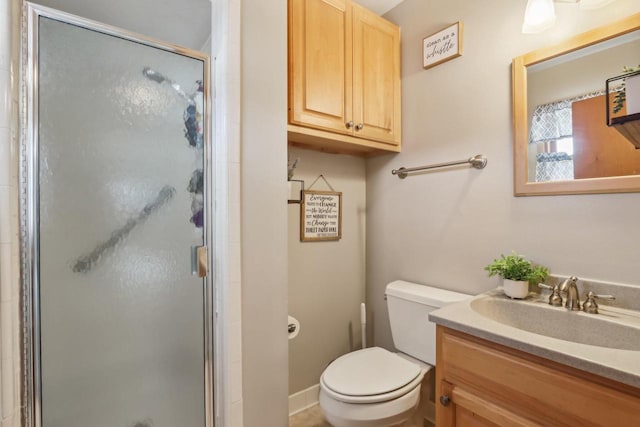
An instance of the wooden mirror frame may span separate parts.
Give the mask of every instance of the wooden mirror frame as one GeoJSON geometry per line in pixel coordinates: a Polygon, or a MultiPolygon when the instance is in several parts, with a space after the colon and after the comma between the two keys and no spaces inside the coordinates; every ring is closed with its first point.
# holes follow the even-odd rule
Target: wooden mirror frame
{"type": "Polygon", "coordinates": [[[512,66],[513,121],[514,141],[514,196],[556,195],[608,193],[640,192],[640,175],[594,178],[565,181],[533,182],[528,181],[528,163],[527,159],[528,147],[527,75],[527,67],[534,65],[539,63],[640,29],[640,12],[619,21],[599,27],[573,37],[556,45],[539,49],[513,59],[512,66]]]}

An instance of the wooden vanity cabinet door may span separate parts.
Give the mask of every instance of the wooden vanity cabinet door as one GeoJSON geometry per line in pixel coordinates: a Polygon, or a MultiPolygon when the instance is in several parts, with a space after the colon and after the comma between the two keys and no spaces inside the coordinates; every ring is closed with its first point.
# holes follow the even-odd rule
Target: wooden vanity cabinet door
{"type": "Polygon", "coordinates": [[[461,426],[460,418],[490,422],[502,426],[627,427],[640,426],[640,390],[602,377],[456,331],[438,326],[436,334],[436,423],[437,427],[461,426]],[[444,394],[451,400],[448,406],[442,405],[439,400],[444,394]]]}
{"type": "Polygon", "coordinates": [[[354,136],[396,145],[400,145],[401,137],[401,86],[400,63],[400,28],[359,5],[353,3],[353,119],[355,123],[354,136]]]}
{"type": "Polygon", "coordinates": [[[518,415],[475,393],[442,380],[440,388],[441,394],[449,397],[450,401],[446,406],[437,401],[439,411],[436,418],[438,427],[514,427],[535,427],[539,425],[518,415]]]}
{"type": "Polygon", "coordinates": [[[352,129],[344,125],[352,119],[351,115],[352,59],[351,6],[349,0],[289,0],[289,123],[296,124],[351,135],[352,129]]]}

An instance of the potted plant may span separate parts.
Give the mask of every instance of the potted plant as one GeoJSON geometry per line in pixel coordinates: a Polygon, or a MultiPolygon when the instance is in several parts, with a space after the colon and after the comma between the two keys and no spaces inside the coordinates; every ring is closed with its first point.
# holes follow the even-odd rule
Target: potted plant
{"type": "Polygon", "coordinates": [[[514,252],[508,256],[502,255],[484,268],[489,273],[489,277],[497,275],[503,278],[503,286],[505,294],[510,297],[520,299],[525,298],[528,294],[530,281],[535,284],[543,281],[548,277],[549,273],[548,269],[543,266],[533,264],[522,256],[514,252]]]}
{"type": "MultiPolygon", "coordinates": [[[[614,95],[613,108],[613,113],[617,113],[622,109],[626,101],[627,109],[627,115],[628,115],[640,112],[640,74],[636,74],[629,77],[625,77],[619,89],[614,95]]],[[[626,74],[634,73],[640,71],[640,64],[636,67],[623,67],[623,72],[626,74]]]]}

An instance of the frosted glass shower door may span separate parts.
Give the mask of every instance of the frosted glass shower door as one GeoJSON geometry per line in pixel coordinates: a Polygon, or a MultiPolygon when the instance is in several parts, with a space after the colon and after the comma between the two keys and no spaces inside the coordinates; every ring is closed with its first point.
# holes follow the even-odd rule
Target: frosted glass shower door
{"type": "Polygon", "coordinates": [[[36,283],[40,360],[40,410],[42,427],[205,427],[205,387],[206,355],[206,282],[194,272],[194,249],[205,244],[204,201],[206,178],[204,124],[204,82],[209,63],[204,55],[194,57],[174,48],[170,49],[42,16],[38,17],[37,144],[39,271],[36,283]]]}

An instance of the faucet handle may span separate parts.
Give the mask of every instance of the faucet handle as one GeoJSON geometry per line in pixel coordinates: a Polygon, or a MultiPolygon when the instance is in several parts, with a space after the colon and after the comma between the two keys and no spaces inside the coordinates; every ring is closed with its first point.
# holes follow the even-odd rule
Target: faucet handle
{"type": "Polygon", "coordinates": [[[592,314],[598,314],[598,305],[594,299],[598,299],[615,300],[615,297],[612,295],[597,295],[590,291],[589,291],[585,300],[583,304],[583,311],[592,314]]]}
{"type": "Polygon", "coordinates": [[[562,295],[561,297],[558,285],[553,286],[547,285],[543,283],[539,283],[538,286],[541,288],[552,290],[552,292],[550,296],[549,297],[549,305],[556,306],[562,306],[563,304],[562,295]]]}

